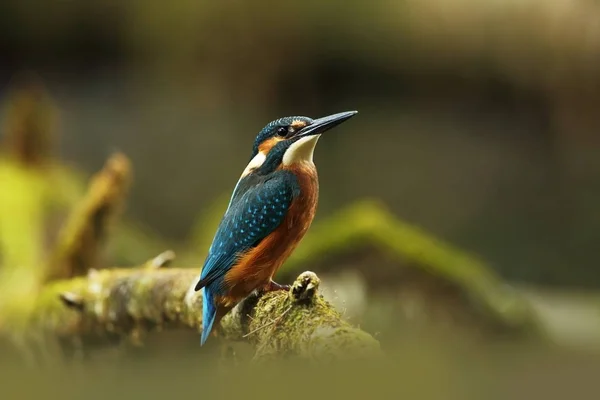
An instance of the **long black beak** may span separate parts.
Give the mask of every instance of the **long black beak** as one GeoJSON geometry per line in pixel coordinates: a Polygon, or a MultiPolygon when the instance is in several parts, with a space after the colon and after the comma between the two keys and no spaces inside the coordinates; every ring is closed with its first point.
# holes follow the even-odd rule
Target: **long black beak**
{"type": "Polygon", "coordinates": [[[306,126],[298,131],[294,137],[296,138],[320,134],[338,125],[354,116],[359,111],[348,111],[346,112],[339,113],[324,117],[314,120],[312,124],[306,126]]]}

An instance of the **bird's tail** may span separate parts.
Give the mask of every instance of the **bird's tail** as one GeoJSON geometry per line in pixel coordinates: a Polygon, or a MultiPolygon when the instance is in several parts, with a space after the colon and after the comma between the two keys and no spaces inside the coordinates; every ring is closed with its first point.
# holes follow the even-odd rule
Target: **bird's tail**
{"type": "Polygon", "coordinates": [[[201,345],[204,345],[212,329],[216,316],[217,312],[217,308],[215,304],[213,294],[208,287],[203,287],[203,307],[202,324],[201,345]]]}

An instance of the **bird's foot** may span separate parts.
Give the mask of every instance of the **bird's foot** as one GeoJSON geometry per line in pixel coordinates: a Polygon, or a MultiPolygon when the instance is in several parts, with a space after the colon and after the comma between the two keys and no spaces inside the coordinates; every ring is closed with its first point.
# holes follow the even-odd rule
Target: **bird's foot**
{"type": "Polygon", "coordinates": [[[264,290],[265,292],[278,291],[282,290],[283,291],[289,291],[291,287],[290,285],[285,285],[279,284],[273,281],[270,281],[266,286],[264,290]]]}

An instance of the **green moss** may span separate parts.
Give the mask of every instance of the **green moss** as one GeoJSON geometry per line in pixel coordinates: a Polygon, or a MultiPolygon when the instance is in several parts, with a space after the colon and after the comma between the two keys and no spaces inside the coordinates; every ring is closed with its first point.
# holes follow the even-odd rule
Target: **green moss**
{"type": "Polygon", "coordinates": [[[256,345],[255,360],[268,360],[282,355],[320,361],[332,359],[363,357],[372,357],[379,352],[379,343],[369,334],[348,324],[334,308],[319,295],[314,296],[307,302],[298,302],[289,292],[274,292],[266,295],[260,299],[251,317],[251,321],[248,327],[250,341],[256,345]]]}
{"type": "MultiPolygon", "coordinates": [[[[114,337],[127,337],[137,343],[143,338],[143,333],[156,328],[187,327],[200,332],[202,320],[202,298],[200,293],[190,293],[189,288],[199,271],[192,269],[149,269],[144,265],[138,268],[91,271],[87,276],[47,284],[35,300],[35,306],[25,319],[27,323],[16,330],[14,320],[7,321],[11,333],[46,347],[49,339],[59,339],[80,340],[83,346],[95,346],[99,344],[114,344],[114,337]],[[67,304],[60,299],[63,293],[69,293],[70,298],[76,300],[77,306],[67,304]]],[[[231,312],[223,321],[223,330],[229,339],[247,340],[256,346],[255,360],[263,360],[284,355],[291,355],[313,360],[363,354],[370,357],[379,352],[379,343],[368,334],[350,326],[324,299],[316,294],[319,279],[312,273],[314,285],[307,285],[306,296],[281,291],[268,293],[250,304],[250,308],[240,313],[231,312]]],[[[298,278],[297,282],[308,282],[298,278]]]]}
{"type": "Polygon", "coordinates": [[[366,245],[373,246],[400,265],[409,265],[433,276],[453,284],[460,289],[476,308],[483,312],[481,317],[498,326],[523,329],[540,333],[540,329],[535,315],[526,301],[517,293],[504,284],[483,261],[474,256],[448,244],[390,214],[380,202],[364,199],[313,225],[298,248],[282,268],[281,274],[287,277],[293,276],[303,269],[322,258],[332,259],[337,254],[341,254],[366,245]]]}

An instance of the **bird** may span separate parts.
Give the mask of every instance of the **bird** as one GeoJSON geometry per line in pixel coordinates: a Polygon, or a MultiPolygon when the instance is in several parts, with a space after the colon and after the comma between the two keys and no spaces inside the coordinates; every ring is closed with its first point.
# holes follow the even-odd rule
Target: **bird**
{"type": "Polygon", "coordinates": [[[322,134],[354,116],[358,111],[347,111],[316,119],[303,116],[288,116],[271,121],[259,132],[254,141],[250,160],[235,185],[226,210],[217,229],[195,286],[195,292],[203,290],[201,347],[205,343],[214,326],[236,305],[255,291],[288,290],[290,286],[276,283],[272,277],[295,249],[308,230],[316,213],[319,191],[318,175],[313,159],[316,144],[322,134]]]}

